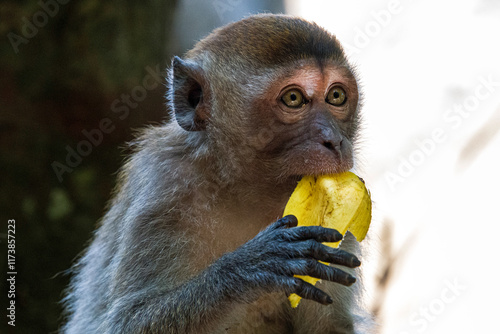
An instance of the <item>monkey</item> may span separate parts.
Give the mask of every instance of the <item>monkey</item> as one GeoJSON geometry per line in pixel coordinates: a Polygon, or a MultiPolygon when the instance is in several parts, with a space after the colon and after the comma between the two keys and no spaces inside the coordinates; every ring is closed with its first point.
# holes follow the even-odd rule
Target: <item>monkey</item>
{"type": "Polygon", "coordinates": [[[120,171],[116,190],[88,248],[72,267],[73,275],[64,302],[67,319],[61,328],[64,333],[369,333],[373,320],[362,304],[359,277],[361,250],[351,233],[342,236],[337,230],[316,226],[299,226],[295,216],[281,216],[288,199],[302,176],[344,172],[353,168],[360,121],[361,95],[356,75],[336,37],[313,22],[282,14],[258,14],[217,29],[200,41],[182,57],[175,56],[168,71],[166,101],[170,119],[161,124],[147,128],[130,144],[133,150],[120,171]],[[293,292],[303,298],[299,307],[292,309],[287,298],[293,292]],[[307,275],[322,279],[315,287],[295,275],[307,275]],[[340,248],[330,248],[321,243],[342,241],[340,248]]]}

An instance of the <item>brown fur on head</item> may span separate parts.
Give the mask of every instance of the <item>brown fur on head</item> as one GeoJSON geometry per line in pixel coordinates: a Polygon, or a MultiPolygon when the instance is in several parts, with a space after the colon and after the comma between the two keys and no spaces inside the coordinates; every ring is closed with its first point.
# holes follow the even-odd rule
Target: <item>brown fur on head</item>
{"type": "MultiPolygon", "coordinates": [[[[256,15],[218,29],[197,44],[183,59],[175,58],[170,77],[170,97],[172,109],[179,125],[192,133],[188,136],[207,143],[207,153],[212,159],[222,179],[224,175],[251,180],[253,175],[258,175],[258,180],[252,181],[280,182],[290,177],[299,177],[305,174],[317,174],[338,172],[352,168],[352,153],[358,122],[358,98],[359,94],[355,77],[335,36],[313,23],[287,15],[256,15]],[[321,121],[283,115],[274,105],[280,91],[275,89],[288,79],[293,84],[301,80],[299,76],[304,77],[305,69],[318,75],[326,75],[344,85],[349,95],[349,105],[345,107],[346,112],[328,116],[321,121]],[[322,122],[325,127],[332,125],[339,134],[345,137],[343,153],[337,159],[323,154],[307,154],[310,149],[298,147],[300,143],[286,144],[293,138],[310,139],[306,132],[326,131],[308,127],[310,122],[322,122]],[[311,168],[296,168],[306,163],[311,168]],[[294,156],[289,154],[292,148],[297,150],[294,156]]],[[[326,108],[319,106],[309,113],[323,112],[326,108]]]]}
{"type": "Polygon", "coordinates": [[[308,21],[285,15],[262,14],[262,15],[253,16],[217,29],[206,38],[199,42],[192,50],[187,53],[187,58],[194,58],[206,52],[212,53],[218,59],[229,66],[235,61],[247,63],[247,66],[259,67],[273,67],[277,65],[285,65],[296,60],[309,58],[329,60],[339,63],[344,64],[345,60],[342,47],[333,35],[317,25],[308,21]]]}

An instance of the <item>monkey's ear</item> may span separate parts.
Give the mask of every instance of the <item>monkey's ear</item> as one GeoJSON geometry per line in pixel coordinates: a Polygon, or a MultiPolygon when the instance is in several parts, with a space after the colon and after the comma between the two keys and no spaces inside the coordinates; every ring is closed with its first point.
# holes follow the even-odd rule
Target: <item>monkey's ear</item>
{"type": "Polygon", "coordinates": [[[172,82],[171,93],[173,109],[177,123],[187,131],[201,131],[205,129],[210,113],[208,102],[209,97],[208,92],[209,92],[208,85],[203,69],[193,61],[185,60],[175,56],[172,62],[172,82]]]}

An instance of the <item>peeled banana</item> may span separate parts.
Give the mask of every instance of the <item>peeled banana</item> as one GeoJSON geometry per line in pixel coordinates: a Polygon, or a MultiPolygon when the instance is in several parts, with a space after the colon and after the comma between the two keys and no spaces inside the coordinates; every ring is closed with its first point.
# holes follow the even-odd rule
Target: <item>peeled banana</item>
{"type": "MultiPolygon", "coordinates": [[[[351,172],[343,172],[345,173],[316,176],[306,176],[301,179],[286,205],[283,216],[292,214],[297,217],[299,226],[317,225],[335,229],[344,235],[348,229],[356,238],[358,242],[364,240],[370,225],[372,204],[370,195],[363,182],[358,176],[351,172]]],[[[301,297],[292,293],[289,297],[292,308],[298,307],[301,297]]],[[[314,285],[319,279],[308,276],[296,275],[300,278],[314,285]]],[[[341,241],[324,244],[334,248],[338,247],[341,241]]]]}

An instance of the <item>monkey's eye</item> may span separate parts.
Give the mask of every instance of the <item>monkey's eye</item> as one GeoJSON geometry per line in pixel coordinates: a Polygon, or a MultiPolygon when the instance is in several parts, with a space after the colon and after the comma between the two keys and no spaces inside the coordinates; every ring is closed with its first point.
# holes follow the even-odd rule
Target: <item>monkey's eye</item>
{"type": "Polygon", "coordinates": [[[326,100],[326,102],[335,106],[339,106],[343,105],[346,101],[347,99],[345,91],[342,87],[338,86],[333,86],[328,93],[326,100]]]}
{"type": "Polygon", "coordinates": [[[281,101],[287,106],[291,108],[299,108],[303,106],[306,102],[304,97],[302,93],[297,89],[291,89],[284,93],[285,94],[281,97],[281,101]]]}

